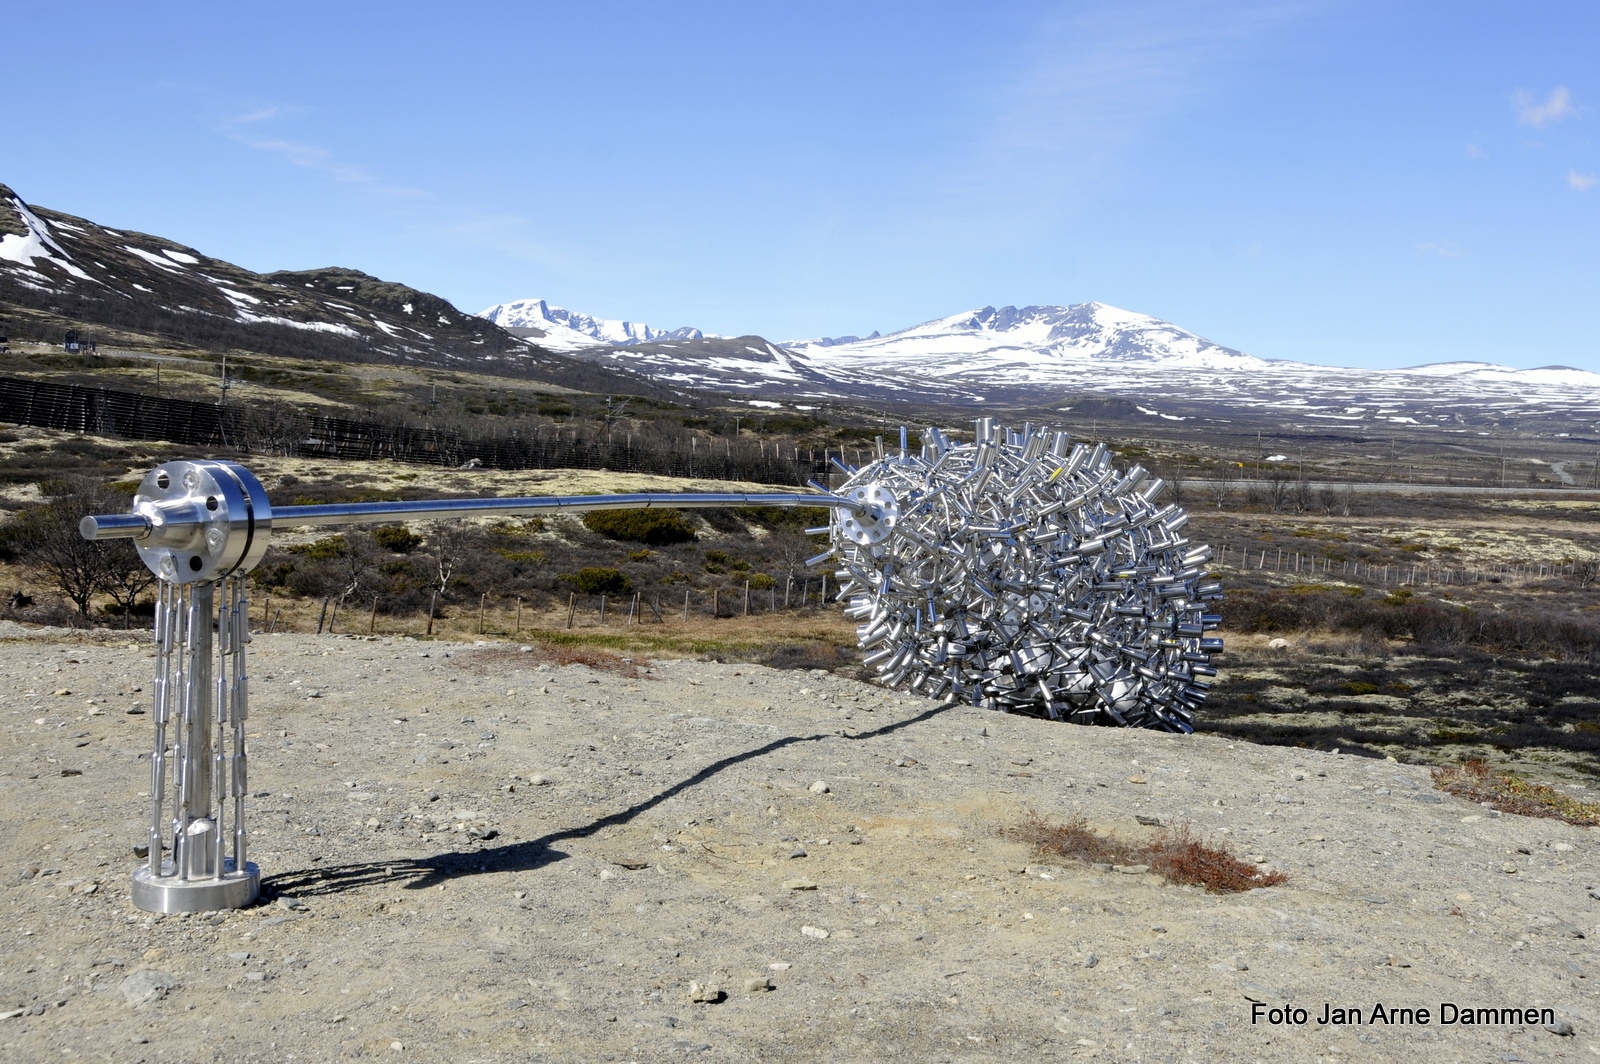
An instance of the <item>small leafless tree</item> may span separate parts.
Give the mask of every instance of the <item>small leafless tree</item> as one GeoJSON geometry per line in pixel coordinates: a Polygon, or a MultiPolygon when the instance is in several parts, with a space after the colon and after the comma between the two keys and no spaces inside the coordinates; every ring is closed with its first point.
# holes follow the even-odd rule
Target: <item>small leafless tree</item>
{"type": "Polygon", "coordinates": [[[90,543],[81,537],[78,526],[84,515],[121,512],[127,508],[127,496],[104,485],[80,484],[45,503],[22,512],[5,533],[17,560],[38,570],[52,588],[69,600],[86,619],[90,613],[95,595],[109,594],[126,613],[130,613],[139,595],[150,587],[154,579],[130,543],[90,543]]]}

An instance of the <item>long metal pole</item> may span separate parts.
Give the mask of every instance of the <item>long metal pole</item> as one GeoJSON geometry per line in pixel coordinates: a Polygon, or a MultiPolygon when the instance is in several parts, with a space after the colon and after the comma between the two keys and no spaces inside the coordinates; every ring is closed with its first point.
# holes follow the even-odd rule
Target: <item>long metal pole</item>
{"type": "Polygon", "coordinates": [[[869,504],[837,496],[799,493],[769,494],[741,493],[691,494],[667,493],[629,493],[631,494],[407,501],[272,507],[272,527],[278,529],[310,525],[333,526],[402,519],[409,520],[453,519],[468,516],[508,516],[566,511],[578,513],[606,509],[693,508],[774,506],[790,508],[822,505],[860,513],[869,509],[869,504]]]}

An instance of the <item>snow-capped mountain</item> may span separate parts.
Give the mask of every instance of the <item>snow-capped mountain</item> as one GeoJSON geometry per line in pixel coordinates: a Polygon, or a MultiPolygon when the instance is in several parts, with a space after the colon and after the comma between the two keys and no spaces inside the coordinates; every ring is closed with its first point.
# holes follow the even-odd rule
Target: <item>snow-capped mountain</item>
{"type": "Polygon", "coordinates": [[[690,326],[663,331],[637,322],[598,318],[549,305],[544,299],[522,299],[489,307],[478,315],[517,335],[537,340],[539,346],[551,351],[570,352],[598,345],[621,346],[663,340],[698,340],[708,335],[690,326]]]}
{"type": "Polygon", "coordinates": [[[1094,302],[1068,306],[988,307],[932,321],[884,336],[839,339],[790,345],[799,353],[838,371],[850,372],[869,362],[880,367],[915,368],[936,378],[1023,373],[1030,380],[1048,381],[1066,366],[1117,363],[1147,367],[1261,370],[1265,361],[1219,345],[1159,319],[1094,302]]]}
{"type": "Polygon", "coordinates": [[[574,357],[621,368],[671,384],[742,394],[757,402],[814,400],[1048,406],[1087,396],[1130,401],[1143,416],[1175,420],[1253,411],[1301,419],[1307,428],[1321,422],[1375,422],[1456,427],[1493,422],[1566,421],[1584,431],[1600,420],[1600,374],[1562,367],[1521,370],[1481,363],[1450,363],[1391,370],[1350,369],[1265,359],[1228,348],[1158,318],[1092,302],[1067,306],[983,307],[883,335],[831,338],[774,344],[757,337],[637,342],[624,346],[592,346],[571,352],[574,357]]]}

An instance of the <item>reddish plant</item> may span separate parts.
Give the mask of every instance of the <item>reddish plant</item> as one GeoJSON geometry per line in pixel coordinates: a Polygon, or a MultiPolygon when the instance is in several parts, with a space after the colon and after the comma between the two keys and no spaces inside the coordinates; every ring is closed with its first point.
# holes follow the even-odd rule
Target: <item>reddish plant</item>
{"type": "Polygon", "coordinates": [[[1224,847],[1212,845],[1195,835],[1187,824],[1165,830],[1146,842],[1134,842],[1111,833],[1103,834],[1093,831],[1082,817],[1063,824],[1052,824],[1031,812],[1026,823],[1008,833],[1035,846],[1042,853],[1084,861],[1131,865],[1142,863],[1171,882],[1202,886],[1212,893],[1232,893],[1287,883],[1288,875],[1280,871],[1267,871],[1231,856],[1224,847]]]}
{"type": "Polygon", "coordinates": [[[1437,766],[1432,771],[1433,780],[1440,789],[1461,798],[1517,815],[1560,819],[1578,826],[1600,825],[1600,804],[1585,802],[1560,793],[1545,785],[1534,783],[1494,771],[1485,761],[1473,759],[1458,765],[1437,766]]]}

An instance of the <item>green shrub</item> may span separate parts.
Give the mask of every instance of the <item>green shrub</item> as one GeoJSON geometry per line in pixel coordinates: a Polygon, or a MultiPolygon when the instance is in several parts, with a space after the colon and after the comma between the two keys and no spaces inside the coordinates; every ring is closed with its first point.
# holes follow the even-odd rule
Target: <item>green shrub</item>
{"type": "Polygon", "coordinates": [[[581,521],[590,530],[612,539],[643,543],[650,546],[665,546],[692,541],[696,534],[679,510],[647,510],[596,510],[585,514],[581,521]]]}
{"type": "Polygon", "coordinates": [[[343,557],[349,552],[349,544],[344,536],[340,534],[315,541],[311,543],[287,547],[288,552],[300,555],[308,560],[315,561],[329,560],[343,557]]]}
{"type": "Polygon", "coordinates": [[[766,590],[775,586],[776,581],[772,576],[762,573],[752,573],[749,578],[749,585],[752,590],[766,590]]]}
{"type": "Polygon", "coordinates": [[[585,567],[574,574],[564,575],[561,579],[569,583],[576,591],[586,594],[602,594],[613,595],[626,593],[632,589],[631,582],[626,574],[614,568],[602,567],[585,567]]]}
{"type": "Polygon", "coordinates": [[[382,548],[392,553],[408,554],[422,544],[423,540],[402,525],[380,527],[372,533],[373,540],[382,548]]]}

